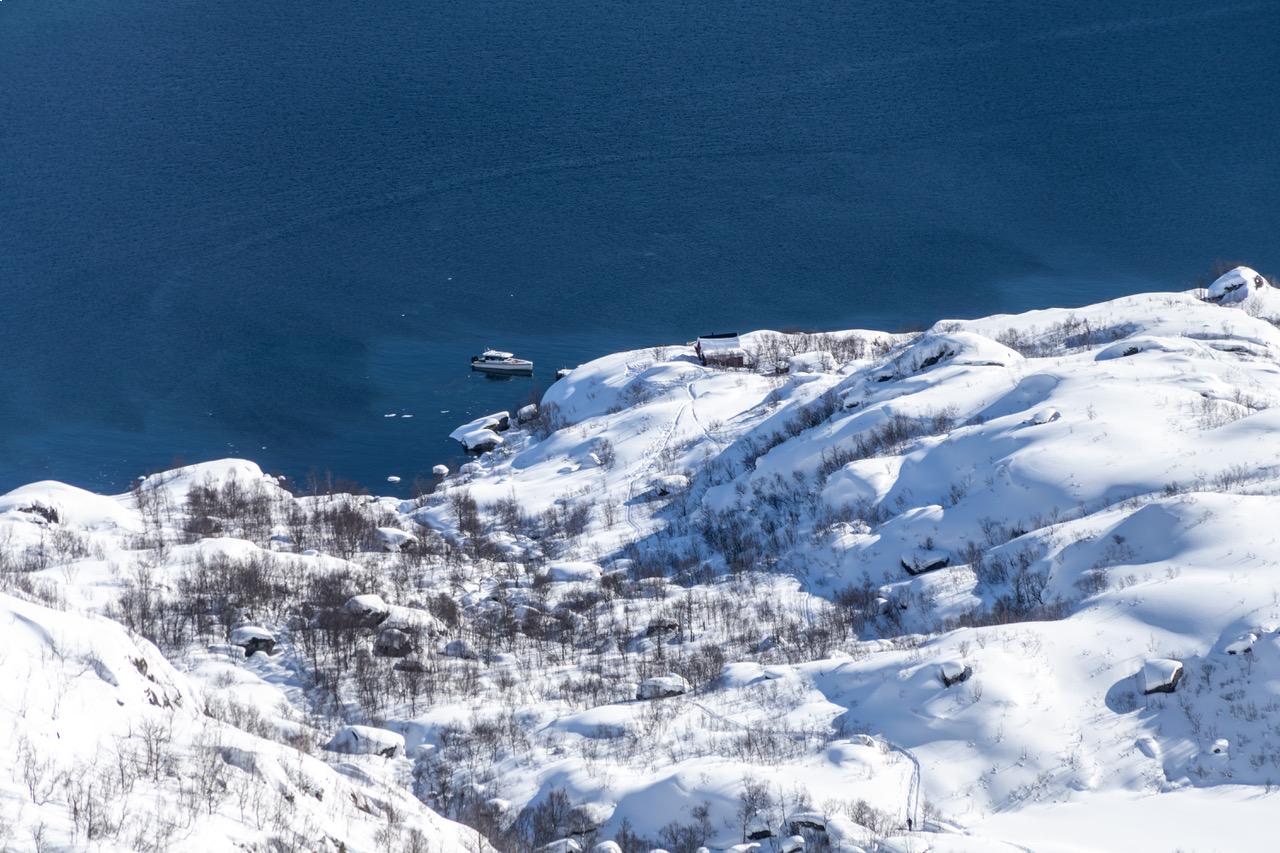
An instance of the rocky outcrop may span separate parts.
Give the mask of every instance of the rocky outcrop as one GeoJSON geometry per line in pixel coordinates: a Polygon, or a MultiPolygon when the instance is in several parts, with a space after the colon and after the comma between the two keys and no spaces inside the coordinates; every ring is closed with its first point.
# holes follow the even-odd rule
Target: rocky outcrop
{"type": "Polygon", "coordinates": [[[973,674],[972,667],[960,661],[945,661],[939,665],[939,676],[945,688],[967,681],[973,674]]]}
{"type": "Polygon", "coordinates": [[[349,725],[343,727],[324,748],[331,751],[354,755],[375,755],[390,758],[403,753],[405,744],[404,737],[398,733],[383,729],[360,725],[349,725]]]}
{"type": "Polygon", "coordinates": [[[1184,675],[1184,671],[1182,663],[1176,660],[1168,659],[1150,659],[1145,662],[1142,670],[1143,694],[1148,695],[1155,693],[1173,693],[1184,675]]]}
{"type": "Polygon", "coordinates": [[[276,644],[276,640],[270,632],[258,626],[246,625],[235,628],[231,633],[230,643],[243,649],[247,658],[258,652],[272,653],[276,644]]]}

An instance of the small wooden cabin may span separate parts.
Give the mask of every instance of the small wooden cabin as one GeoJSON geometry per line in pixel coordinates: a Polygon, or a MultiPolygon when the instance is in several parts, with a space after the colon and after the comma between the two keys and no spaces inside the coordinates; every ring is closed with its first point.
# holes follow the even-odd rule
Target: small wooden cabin
{"type": "Polygon", "coordinates": [[[699,336],[695,345],[695,351],[703,365],[725,367],[745,367],[747,362],[746,354],[737,332],[721,333],[699,336]]]}

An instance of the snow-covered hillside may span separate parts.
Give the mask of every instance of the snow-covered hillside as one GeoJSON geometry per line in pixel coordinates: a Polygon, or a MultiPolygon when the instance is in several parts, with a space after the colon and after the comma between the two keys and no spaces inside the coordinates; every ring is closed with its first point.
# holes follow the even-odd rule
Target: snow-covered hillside
{"type": "Polygon", "coordinates": [[[1280,767],[1280,542],[1271,521],[1280,511],[1280,294],[1246,269],[1201,292],[1136,295],[1088,307],[939,323],[919,336],[868,332],[743,335],[750,369],[707,368],[683,345],[616,354],[578,367],[492,449],[416,501],[321,493],[296,497],[247,461],[226,460],[151,476],[126,495],[102,498],[54,482],[29,485],[0,498],[5,683],[24,686],[0,701],[10,766],[0,765],[0,838],[19,851],[89,838],[85,785],[107,805],[146,817],[135,831],[104,812],[98,838],[119,848],[345,845],[347,849],[474,849],[481,834],[499,850],[780,850],[1230,850],[1266,848],[1280,767]],[[149,758],[157,726],[166,734],[161,758],[149,758]]]}

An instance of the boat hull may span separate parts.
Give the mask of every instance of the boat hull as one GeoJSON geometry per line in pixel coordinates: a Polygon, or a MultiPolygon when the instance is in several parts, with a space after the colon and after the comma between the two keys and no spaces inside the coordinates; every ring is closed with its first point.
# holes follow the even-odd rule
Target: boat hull
{"type": "Polygon", "coordinates": [[[481,372],[502,375],[532,375],[533,371],[533,364],[521,365],[493,364],[488,364],[477,362],[473,362],[471,366],[473,370],[481,372]]]}

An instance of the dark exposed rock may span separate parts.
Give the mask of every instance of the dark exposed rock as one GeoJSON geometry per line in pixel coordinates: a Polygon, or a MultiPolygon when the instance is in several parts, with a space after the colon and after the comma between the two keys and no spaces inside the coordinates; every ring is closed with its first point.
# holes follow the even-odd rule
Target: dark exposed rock
{"type": "Polygon", "coordinates": [[[654,617],[649,622],[646,628],[645,635],[649,637],[675,632],[679,629],[679,625],[675,620],[668,617],[654,617]]]}
{"type": "Polygon", "coordinates": [[[18,508],[20,512],[36,515],[44,520],[45,522],[54,524],[59,523],[60,517],[56,508],[37,502],[33,502],[30,506],[18,508]]]}
{"type": "Polygon", "coordinates": [[[955,662],[945,662],[940,667],[940,677],[944,687],[949,687],[967,680],[973,675],[972,666],[955,662]]]}
{"type": "Polygon", "coordinates": [[[1174,693],[1185,672],[1183,666],[1179,661],[1168,659],[1152,659],[1145,662],[1142,671],[1143,691],[1145,696],[1157,693],[1174,693]]]}
{"type": "Polygon", "coordinates": [[[244,625],[234,629],[231,634],[230,643],[244,649],[245,656],[249,657],[260,651],[269,654],[273,651],[276,643],[274,636],[269,632],[262,628],[250,625],[244,625]]]}

